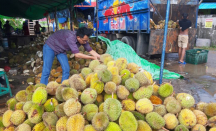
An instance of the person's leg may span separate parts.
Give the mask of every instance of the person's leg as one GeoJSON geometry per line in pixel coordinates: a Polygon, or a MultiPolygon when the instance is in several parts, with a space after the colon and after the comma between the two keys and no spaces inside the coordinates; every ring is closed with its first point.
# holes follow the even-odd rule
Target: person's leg
{"type": "Polygon", "coordinates": [[[40,83],[47,85],[48,84],[48,80],[52,66],[52,65],[55,55],[54,51],[46,44],[43,46],[43,66],[42,75],[40,83]]]}
{"type": "Polygon", "coordinates": [[[63,53],[61,53],[57,55],[57,58],[61,65],[63,71],[62,76],[62,81],[60,82],[62,82],[67,79],[69,78],[70,72],[70,67],[68,61],[67,55],[63,53]]]}
{"type": "Polygon", "coordinates": [[[180,62],[182,52],[182,48],[180,46],[179,48],[178,55],[179,59],[178,59],[180,62]]]}
{"type": "Polygon", "coordinates": [[[184,62],[184,59],[186,48],[182,48],[181,59],[180,57],[180,62],[184,62]]]}

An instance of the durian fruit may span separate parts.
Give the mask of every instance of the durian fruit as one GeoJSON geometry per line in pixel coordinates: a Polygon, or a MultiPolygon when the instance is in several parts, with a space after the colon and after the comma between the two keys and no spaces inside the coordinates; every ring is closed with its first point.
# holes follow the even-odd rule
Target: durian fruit
{"type": "Polygon", "coordinates": [[[67,80],[69,79],[65,80],[61,83],[63,84],[61,85],[70,86],[69,84],[69,80],[67,80]]]}
{"type": "Polygon", "coordinates": [[[75,115],[74,115],[68,118],[70,119],[67,120],[66,127],[67,127],[67,131],[83,131],[84,129],[85,120],[83,116],[81,114],[77,114],[75,115]]]}
{"type": "Polygon", "coordinates": [[[176,100],[175,97],[171,96],[170,96],[166,98],[165,97],[163,104],[165,105],[170,101],[176,100]]]}
{"type": "Polygon", "coordinates": [[[144,115],[136,111],[131,111],[132,114],[133,112],[134,117],[138,120],[143,120],[144,122],[145,118],[144,115]]]}
{"type": "Polygon", "coordinates": [[[55,108],[55,111],[54,112],[59,118],[65,116],[66,114],[64,112],[64,104],[66,103],[60,103],[62,104],[58,104],[55,108]]]}
{"type": "Polygon", "coordinates": [[[50,98],[52,99],[49,99],[45,102],[44,107],[45,111],[48,112],[53,112],[54,111],[56,106],[58,105],[58,101],[54,98],[50,98]]]}
{"type": "Polygon", "coordinates": [[[145,86],[141,87],[135,92],[133,93],[133,97],[137,100],[144,98],[150,98],[152,96],[153,92],[153,86],[150,85],[146,87],[145,86]]]}
{"type": "Polygon", "coordinates": [[[141,87],[142,86],[148,86],[150,83],[150,79],[149,81],[147,77],[143,72],[139,72],[135,74],[135,78],[139,81],[141,87]]]}
{"type": "Polygon", "coordinates": [[[135,92],[137,89],[138,91],[138,89],[140,86],[139,81],[137,79],[133,78],[128,78],[130,79],[127,79],[125,83],[125,87],[131,92],[135,92]]]}
{"type": "Polygon", "coordinates": [[[209,125],[207,126],[214,127],[216,126],[215,122],[216,124],[216,116],[212,116],[214,117],[210,117],[207,123],[209,125]]]}
{"type": "Polygon", "coordinates": [[[171,130],[174,129],[175,129],[175,127],[179,124],[178,120],[174,114],[169,113],[165,115],[164,114],[164,118],[166,123],[166,128],[171,130]]]}
{"type": "Polygon", "coordinates": [[[171,95],[173,92],[173,86],[169,83],[165,83],[161,85],[158,90],[158,94],[163,97],[167,97],[171,95]]]}
{"type": "Polygon", "coordinates": [[[104,106],[104,103],[101,103],[99,107],[99,112],[103,112],[104,107],[103,109],[104,106]]]}
{"type": "Polygon", "coordinates": [[[112,79],[112,74],[109,70],[105,69],[105,70],[98,71],[98,78],[102,80],[101,81],[105,83],[111,81],[112,79]]]}
{"type": "Polygon", "coordinates": [[[95,114],[92,120],[92,126],[98,131],[102,131],[106,129],[109,124],[109,119],[106,113],[102,112],[98,112],[100,113],[95,114]]]}
{"type": "Polygon", "coordinates": [[[27,124],[32,128],[36,125],[32,123],[31,123],[29,119],[25,120],[23,123],[27,124]]]}
{"type": "Polygon", "coordinates": [[[133,93],[131,93],[129,94],[127,99],[130,99],[135,101],[137,100],[133,97],[133,93]]]}
{"type": "Polygon", "coordinates": [[[90,104],[94,103],[97,97],[97,93],[95,89],[89,88],[86,89],[82,92],[81,97],[80,97],[83,104],[90,104]]]}
{"type": "Polygon", "coordinates": [[[63,84],[62,86],[59,86],[56,91],[56,95],[55,95],[57,100],[61,102],[65,101],[64,100],[62,96],[62,89],[64,88],[63,84]]]}
{"type": "Polygon", "coordinates": [[[26,113],[28,113],[30,109],[33,104],[33,102],[32,101],[28,101],[24,104],[23,109],[23,111],[26,113]]]}
{"type": "Polygon", "coordinates": [[[95,73],[92,78],[91,81],[90,88],[92,88],[96,90],[97,92],[97,94],[101,94],[103,92],[104,88],[104,83],[98,79],[98,77],[97,73],[95,73]]]}
{"type": "Polygon", "coordinates": [[[146,120],[150,126],[154,129],[160,129],[165,126],[166,123],[165,122],[164,118],[159,115],[159,114],[155,112],[151,112],[146,115],[146,120]]]}
{"type": "Polygon", "coordinates": [[[46,86],[45,84],[38,83],[40,84],[36,84],[34,87],[34,91],[35,90],[39,87],[44,87],[45,90],[46,86]]]}
{"type": "Polygon", "coordinates": [[[89,67],[91,70],[95,70],[93,69],[98,66],[99,64],[100,66],[100,62],[98,60],[94,60],[90,62],[89,67]]]}
{"type": "Polygon", "coordinates": [[[137,64],[133,63],[129,63],[127,66],[127,68],[130,72],[135,74],[139,72],[139,66],[137,64]]]}
{"type": "Polygon", "coordinates": [[[178,117],[180,124],[181,124],[187,127],[187,128],[191,128],[196,125],[197,122],[195,114],[190,110],[188,109],[185,109],[181,110],[181,111],[178,117]]]}
{"type": "Polygon", "coordinates": [[[26,88],[26,92],[27,94],[35,92],[34,91],[34,85],[30,85],[26,88]]]}
{"type": "Polygon", "coordinates": [[[185,93],[180,93],[178,94],[177,94],[176,98],[181,104],[182,108],[189,108],[193,106],[194,106],[195,102],[194,98],[192,98],[194,97],[189,94],[185,93]]]}
{"type": "Polygon", "coordinates": [[[153,86],[153,95],[158,96],[158,92],[159,86],[155,84],[153,86]]]}
{"type": "Polygon", "coordinates": [[[65,113],[67,116],[71,116],[75,114],[80,112],[81,109],[81,105],[79,101],[73,98],[70,99],[65,102],[65,103],[63,108],[65,113]]]}
{"type": "Polygon", "coordinates": [[[25,103],[26,102],[18,102],[15,106],[15,110],[22,110],[25,103]]]}
{"type": "Polygon", "coordinates": [[[112,98],[107,98],[109,99],[106,99],[104,103],[104,107],[103,111],[107,114],[111,122],[112,121],[116,121],[119,117],[121,113],[122,109],[122,107],[121,103],[117,100],[112,98]]]}
{"type": "Polygon", "coordinates": [[[100,60],[105,64],[106,64],[110,61],[113,61],[113,59],[111,55],[109,54],[104,54],[100,56],[100,60]]]}
{"type": "Polygon", "coordinates": [[[122,105],[122,109],[126,111],[134,111],[135,109],[136,104],[133,100],[129,99],[125,99],[127,100],[123,100],[121,103],[122,105]]]}
{"type": "Polygon", "coordinates": [[[41,88],[42,89],[36,89],[34,93],[33,94],[32,98],[32,102],[36,104],[44,104],[46,102],[47,98],[47,91],[46,90],[41,88]]]}
{"type": "Polygon", "coordinates": [[[17,110],[13,112],[11,116],[10,120],[13,124],[17,126],[24,122],[24,121],[26,117],[26,115],[24,111],[22,110],[17,110]]]}
{"type": "Polygon", "coordinates": [[[91,73],[87,75],[85,80],[87,88],[88,87],[90,86],[91,78],[93,77],[94,73],[91,73]]]}
{"type": "Polygon", "coordinates": [[[114,82],[117,86],[121,84],[122,79],[121,76],[117,75],[113,75],[112,82],[114,82]]]}
{"type": "Polygon", "coordinates": [[[121,84],[124,85],[125,85],[126,80],[130,78],[130,74],[131,74],[129,70],[125,69],[123,69],[120,73],[120,75],[122,80],[121,84]]]}
{"type": "Polygon", "coordinates": [[[6,103],[10,110],[15,110],[15,106],[17,102],[18,101],[14,98],[10,98],[6,103]]]}
{"type": "Polygon", "coordinates": [[[126,99],[129,95],[130,94],[129,91],[124,87],[126,86],[119,85],[117,88],[117,94],[118,98],[122,100],[126,99]]]}
{"type": "Polygon", "coordinates": [[[78,97],[78,93],[76,89],[74,88],[66,87],[62,89],[61,92],[62,98],[66,101],[72,98],[77,99],[78,97]]]}
{"type": "Polygon", "coordinates": [[[99,65],[94,68],[94,72],[97,73],[100,71],[108,69],[107,68],[107,66],[102,64],[99,65]]]}
{"type": "Polygon", "coordinates": [[[54,126],[49,126],[51,127],[47,127],[42,131],[56,131],[56,127],[54,126]]]}
{"type": "Polygon", "coordinates": [[[195,115],[197,120],[197,124],[206,125],[208,120],[207,117],[202,111],[198,110],[194,110],[193,112],[195,115]]]}
{"type": "Polygon", "coordinates": [[[111,82],[108,82],[105,84],[104,91],[108,94],[116,93],[117,88],[116,90],[116,84],[115,83],[110,81],[111,82]]]}
{"type": "Polygon", "coordinates": [[[7,110],[3,115],[2,122],[5,128],[6,127],[8,127],[13,124],[12,123],[10,120],[11,116],[13,113],[13,111],[11,110],[7,110]]]}
{"type": "Polygon", "coordinates": [[[22,90],[18,92],[15,96],[16,100],[20,102],[26,102],[27,99],[26,98],[27,94],[25,90],[22,90]]]}
{"type": "Polygon", "coordinates": [[[204,112],[204,108],[209,104],[204,102],[199,102],[198,104],[197,102],[196,109],[201,111],[204,112]]]}
{"type": "Polygon", "coordinates": [[[101,103],[104,101],[104,98],[102,94],[98,94],[100,95],[97,95],[96,101],[100,104],[101,103]]]}
{"type": "Polygon", "coordinates": [[[169,101],[166,105],[166,108],[169,113],[177,114],[178,113],[181,111],[181,103],[180,105],[179,101],[175,100],[171,100],[173,101],[169,101]]]}
{"type": "Polygon", "coordinates": [[[216,115],[216,103],[208,103],[208,105],[204,108],[204,112],[206,115],[211,117],[216,115]]]}
{"type": "Polygon", "coordinates": [[[22,124],[21,124],[14,130],[17,131],[31,131],[31,128],[28,124],[24,123],[22,124]]]}
{"type": "Polygon", "coordinates": [[[56,124],[58,120],[58,118],[56,114],[52,112],[45,112],[42,116],[43,121],[45,125],[45,126],[51,128],[52,126],[56,126],[56,124]]]}
{"type": "Polygon", "coordinates": [[[152,103],[153,104],[159,105],[157,104],[162,104],[164,102],[158,97],[153,95],[150,97],[150,100],[152,103]]]}
{"type": "Polygon", "coordinates": [[[151,84],[153,84],[153,79],[151,73],[145,70],[143,72],[146,76],[150,83],[151,84]]]}
{"type": "Polygon", "coordinates": [[[175,129],[174,131],[189,131],[189,130],[186,126],[182,125],[178,125],[175,129]]]}
{"type": "Polygon", "coordinates": [[[146,98],[145,98],[138,100],[136,103],[136,110],[143,114],[146,114],[152,111],[153,111],[153,106],[150,100],[146,98]]]}
{"type": "Polygon", "coordinates": [[[78,78],[73,75],[73,76],[69,78],[70,87],[73,88],[75,88],[77,90],[84,90],[86,88],[86,84],[84,80],[82,78],[78,78]]]}
{"type": "Polygon", "coordinates": [[[114,122],[109,122],[109,125],[107,127],[104,131],[122,131],[118,124],[117,124],[114,122]]]}
{"type": "Polygon", "coordinates": [[[153,112],[157,112],[159,115],[164,116],[167,112],[166,107],[163,105],[155,105],[153,111],[153,112]]]}
{"type": "Polygon", "coordinates": [[[109,98],[117,99],[118,98],[116,94],[108,95],[110,94],[105,94],[104,97],[104,101],[109,98]]]}
{"type": "Polygon", "coordinates": [[[132,113],[128,111],[123,111],[125,112],[122,112],[120,117],[119,120],[119,126],[121,127],[122,131],[136,131],[138,127],[138,123],[136,119],[132,113]]]}
{"type": "Polygon", "coordinates": [[[118,58],[116,61],[116,65],[119,69],[119,71],[123,71],[122,70],[127,68],[127,59],[123,58],[118,58]]]}
{"type": "Polygon", "coordinates": [[[116,62],[113,60],[114,61],[109,61],[107,64],[108,69],[110,67],[116,66],[116,62]]]}
{"type": "Polygon", "coordinates": [[[112,67],[108,67],[107,70],[109,70],[112,74],[113,75],[119,75],[119,70],[117,66],[110,66],[112,67]]]}
{"type": "Polygon", "coordinates": [[[48,83],[46,89],[47,93],[50,95],[55,95],[56,94],[56,90],[59,85],[57,82],[53,81],[52,81],[48,83]]]}
{"type": "Polygon", "coordinates": [[[36,104],[32,105],[32,106],[29,111],[28,114],[28,118],[31,123],[37,124],[42,121],[42,116],[44,112],[44,110],[43,106],[36,104]]]}
{"type": "Polygon", "coordinates": [[[62,117],[57,121],[56,126],[56,131],[67,131],[66,125],[68,118],[67,116],[64,116],[62,117]]]}
{"type": "Polygon", "coordinates": [[[94,127],[92,125],[88,124],[89,125],[85,125],[84,130],[85,131],[96,131],[96,129],[94,129],[94,127]]]}
{"type": "Polygon", "coordinates": [[[84,68],[81,70],[81,73],[84,77],[85,79],[87,75],[93,72],[92,71],[90,68],[84,68]]]}
{"type": "Polygon", "coordinates": [[[82,113],[86,115],[84,116],[86,120],[91,121],[96,113],[98,113],[98,107],[94,104],[88,104],[84,106],[83,105],[82,112],[82,113]]]}
{"type": "Polygon", "coordinates": [[[192,129],[191,131],[206,131],[206,129],[203,125],[199,124],[196,124],[192,129]]]}
{"type": "Polygon", "coordinates": [[[142,120],[138,120],[138,127],[137,131],[152,131],[151,127],[147,124],[149,123],[146,123],[146,122],[142,120]]]}
{"type": "Polygon", "coordinates": [[[3,124],[2,122],[3,116],[0,116],[0,128],[5,126],[3,124]]]}

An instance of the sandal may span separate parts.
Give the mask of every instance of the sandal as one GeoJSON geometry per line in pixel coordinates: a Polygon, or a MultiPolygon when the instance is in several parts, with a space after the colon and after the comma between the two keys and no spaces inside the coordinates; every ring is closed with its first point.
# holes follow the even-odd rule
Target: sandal
{"type": "Polygon", "coordinates": [[[177,63],[185,65],[187,63],[185,61],[183,62],[178,61],[180,62],[177,63]]]}

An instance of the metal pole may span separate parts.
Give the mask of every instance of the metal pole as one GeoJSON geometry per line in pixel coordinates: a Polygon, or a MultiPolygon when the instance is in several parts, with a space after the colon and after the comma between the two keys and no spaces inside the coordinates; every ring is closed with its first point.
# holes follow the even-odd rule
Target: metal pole
{"type": "Polygon", "coordinates": [[[98,16],[98,0],[96,0],[96,17],[97,15],[96,20],[96,25],[97,23],[96,28],[96,40],[98,43],[98,23],[99,25],[98,16]]]}
{"type": "Polygon", "coordinates": [[[162,84],[163,74],[164,62],[165,54],[166,44],[167,34],[168,22],[169,18],[170,4],[170,0],[167,0],[167,4],[166,15],[165,22],[164,35],[163,44],[162,51],[161,64],[160,71],[160,75],[159,84],[162,84]]]}

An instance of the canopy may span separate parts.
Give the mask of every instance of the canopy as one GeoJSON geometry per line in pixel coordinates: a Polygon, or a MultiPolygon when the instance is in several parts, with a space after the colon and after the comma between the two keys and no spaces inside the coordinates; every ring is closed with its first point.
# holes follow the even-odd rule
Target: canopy
{"type": "Polygon", "coordinates": [[[46,16],[47,12],[54,12],[56,8],[57,11],[62,10],[68,8],[69,4],[72,6],[73,6],[76,4],[83,2],[85,0],[71,0],[71,2],[70,4],[68,0],[1,0],[0,3],[0,15],[4,16],[13,17],[18,17],[35,20],[38,19],[40,19],[46,16]]]}
{"type": "Polygon", "coordinates": [[[211,2],[207,3],[201,3],[199,7],[199,9],[216,9],[216,2],[211,2]]]}

